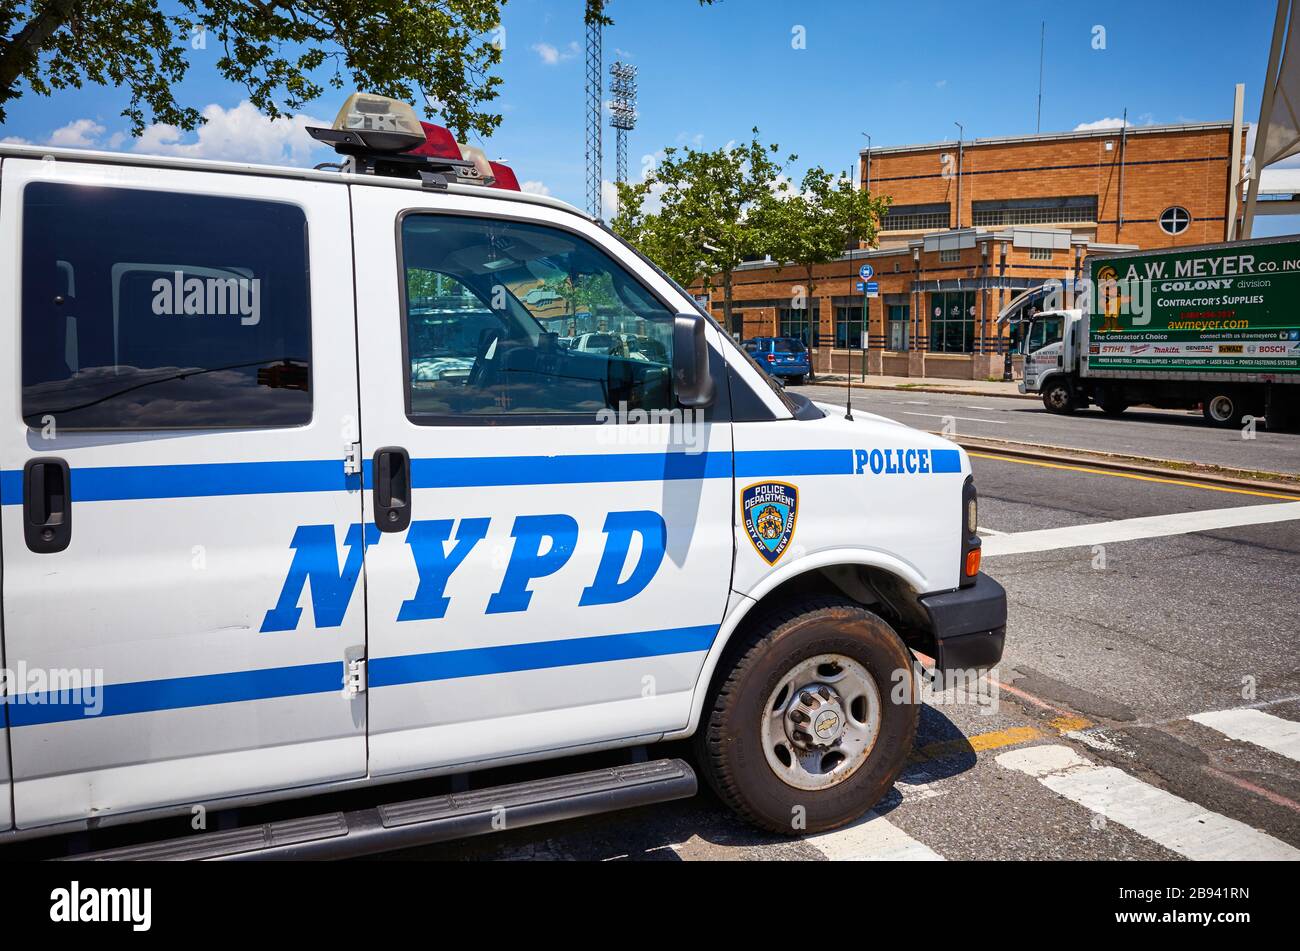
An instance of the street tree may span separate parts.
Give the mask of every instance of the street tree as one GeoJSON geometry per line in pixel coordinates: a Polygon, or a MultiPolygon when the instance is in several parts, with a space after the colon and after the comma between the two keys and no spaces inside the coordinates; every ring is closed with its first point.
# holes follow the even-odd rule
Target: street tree
{"type": "Polygon", "coordinates": [[[890,199],[873,195],[855,186],[848,177],[828,172],[819,165],[807,170],[797,191],[783,181],[758,204],[751,216],[754,224],[763,237],[762,251],[778,262],[797,266],[804,274],[803,292],[798,303],[808,311],[817,289],[817,268],[833,261],[861,244],[875,245],[881,219],[888,210],[890,199]]]}
{"type": "Polygon", "coordinates": [[[614,221],[615,229],[683,285],[702,280],[707,290],[717,281],[723,292],[723,324],[731,333],[740,330],[733,318],[733,272],[747,257],[760,252],[765,238],[750,216],[776,187],[784,169],[797,158],[794,154],[780,160],[778,144],[762,144],[756,127],[749,142],[710,150],[666,148],[662,158],[641,183],[620,189],[620,210],[614,221]],[[643,203],[651,196],[658,197],[659,209],[647,214],[643,203]]]}

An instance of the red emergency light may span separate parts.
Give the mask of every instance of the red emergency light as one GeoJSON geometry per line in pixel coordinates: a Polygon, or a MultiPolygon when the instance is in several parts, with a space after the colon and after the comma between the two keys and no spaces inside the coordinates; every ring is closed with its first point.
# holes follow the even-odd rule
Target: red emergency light
{"type": "MultiPolygon", "coordinates": [[[[422,144],[409,150],[407,154],[444,158],[472,160],[472,156],[463,154],[462,149],[448,129],[422,120],[420,124],[425,133],[426,141],[422,144]]],[[[521,191],[514,171],[502,163],[493,161],[489,163],[494,180],[490,186],[498,189],[521,191]]]]}

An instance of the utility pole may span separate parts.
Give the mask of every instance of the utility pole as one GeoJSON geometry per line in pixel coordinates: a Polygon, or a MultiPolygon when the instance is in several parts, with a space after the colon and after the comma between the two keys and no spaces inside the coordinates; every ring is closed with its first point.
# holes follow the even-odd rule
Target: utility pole
{"type": "Polygon", "coordinates": [[[602,129],[601,120],[603,83],[602,70],[602,24],[588,21],[586,29],[586,118],[585,151],[587,179],[587,209],[594,218],[602,218],[602,129]]]}
{"type": "Polygon", "coordinates": [[[870,181],[872,138],[870,134],[863,132],[861,133],[867,140],[867,155],[865,165],[865,174],[864,190],[870,192],[870,181]]]}
{"type": "Polygon", "coordinates": [[[964,154],[964,125],[959,122],[953,122],[959,129],[959,147],[957,173],[956,227],[959,230],[962,226],[962,174],[964,154]]]}
{"type": "Polygon", "coordinates": [[[1044,71],[1045,35],[1045,21],[1041,21],[1040,28],[1040,68],[1039,85],[1037,107],[1037,113],[1036,132],[1041,134],[1041,113],[1044,71]]]}

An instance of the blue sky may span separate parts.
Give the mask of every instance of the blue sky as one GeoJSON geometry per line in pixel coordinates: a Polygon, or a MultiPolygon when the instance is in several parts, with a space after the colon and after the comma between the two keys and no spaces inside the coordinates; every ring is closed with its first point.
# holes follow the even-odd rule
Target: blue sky
{"type": "MultiPolygon", "coordinates": [[[[900,3],[769,0],[725,0],[701,9],[694,0],[611,0],[613,27],[604,31],[605,64],[620,56],[639,66],[640,120],[628,147],[634,178],[644,157],[674,143],[714,147],[744,136],[757,124],[764,138],[800,155],[794,174],[811,164],[847,170],[869,131],[876,146],[954,139],[961,120],[968,138],[1035,132],[1041,21],[1047,21],[1042,131],[1061,131],[1127,113],[1134,124],[1228,119],[1235,82],[1246,82],[1246,119],[1256,120],[1274,12],[1272,0],[1243,0],[1229,7],[1200,0],[1149,0],[1066,2],[1003,0],[994,5],[927,0],[900,3]],[[1104,29],[1104,50],[1093,46],[1104,29]]],[[[505,37],[499,131],[484,146],[492,158],[505,157],[530,186],[577,204],[584,204],[582,0],[512,0],[502,8],[505,37]]],[[[44,98],[28,95],[11,105],[0,138],[306,164],[330,158],[291,123],[266,123],[241,104],[242,90],[223,81],[212,67],[217,50],[191,50],[191,71],[178,90],[184,102],[206,110],[213,120],[200,136],[154,127],[139,142],[126,137],[125,96],[117,89],[89,88],[44,98]]],[[[342,99],[330,93],[305,111],[317,119],[332,119],[342,99]]],[[[605,125],[605,178],[613,177],[613,134],[605,125]]]]}

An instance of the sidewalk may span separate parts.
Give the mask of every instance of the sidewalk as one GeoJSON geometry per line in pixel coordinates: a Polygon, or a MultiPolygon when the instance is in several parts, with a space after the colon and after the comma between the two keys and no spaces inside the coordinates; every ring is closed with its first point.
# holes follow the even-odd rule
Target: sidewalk
{"type": "MultiPolygon", "coordinates": [[[[865,383],[860,376],[855,375],[850,383],[854,388],[883,389],[916,392],[944,393],[962,395],[1006,397],[1039,400],[1038,394],[1019,394],[1016,382],[977,380],[958,380],[934,378],[867,375],[865,383]]],[[[812,381],[814,385],[843,386],[845,382],[844,374],[819,375],[812,381]]]]}

